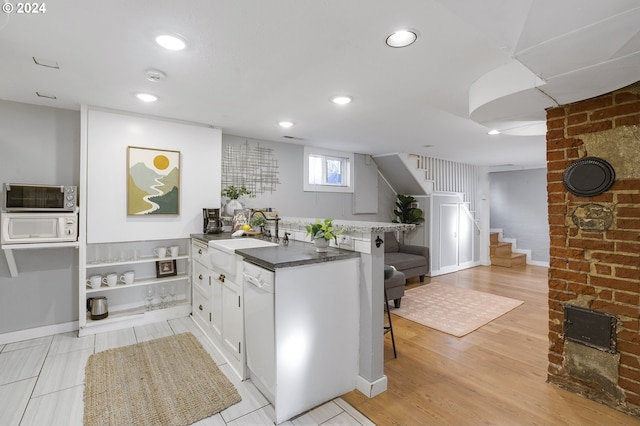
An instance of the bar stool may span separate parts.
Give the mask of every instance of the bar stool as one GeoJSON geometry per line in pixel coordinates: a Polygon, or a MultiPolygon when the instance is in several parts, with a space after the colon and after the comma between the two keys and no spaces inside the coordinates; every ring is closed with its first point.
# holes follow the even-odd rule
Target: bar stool
{"type": "Polygon", "coordinates": [[[397,358],[397,354],[396,349],[390,310],[387,293],[387,287],[396,287],[401,281],[403,288],[406,281],[404,273],[398,271],[392,266],[388,265],[384,265],[384,289],[385,309],[387,313],[387,317],[388,325],[384,326],[384,334],[390,333],[391,337],[394,355],[394,358],[397,358]]]}

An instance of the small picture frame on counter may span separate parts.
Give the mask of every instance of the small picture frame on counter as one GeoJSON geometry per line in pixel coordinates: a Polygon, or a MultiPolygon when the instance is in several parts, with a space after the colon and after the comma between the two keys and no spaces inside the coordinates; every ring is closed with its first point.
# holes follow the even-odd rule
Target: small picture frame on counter
{"type": "Polygon", "coordinates": [[[171,260],[166,260],[156,261],[156,274],[157,278],[160,278],[172,276],[177,276],[176,261],[177,260],[173,259],[171,260]]]}

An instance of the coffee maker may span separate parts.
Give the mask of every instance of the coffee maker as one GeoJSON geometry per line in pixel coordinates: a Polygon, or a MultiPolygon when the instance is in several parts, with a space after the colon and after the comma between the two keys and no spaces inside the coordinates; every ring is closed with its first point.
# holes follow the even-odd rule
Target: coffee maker
{"type": "Polygon", "coordinates": [[[203,234],[216,234],[222,232],[222,223],[220,219],[220,208],[203,208],[203,234]]]}

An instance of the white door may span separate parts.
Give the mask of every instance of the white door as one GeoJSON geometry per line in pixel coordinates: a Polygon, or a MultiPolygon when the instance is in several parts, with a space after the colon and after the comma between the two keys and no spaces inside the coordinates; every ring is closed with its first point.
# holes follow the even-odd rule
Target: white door
{"type": "Polygon", "coordinates": [[[458,271],[458,204],[442,204],[440,207],[440,242],[439,246],[440,254],[440,261],[439,268],[441,273],[446,273],[458,271]]]}
{"type": "Polygon", "coordinates": [[[458,237],[459,243],[458,257],[459,266],[466,267],[473,265],[473,247],[474,223],[468,211],[467,207],[463,204],[459,204],[459,228],[458,237]]]}

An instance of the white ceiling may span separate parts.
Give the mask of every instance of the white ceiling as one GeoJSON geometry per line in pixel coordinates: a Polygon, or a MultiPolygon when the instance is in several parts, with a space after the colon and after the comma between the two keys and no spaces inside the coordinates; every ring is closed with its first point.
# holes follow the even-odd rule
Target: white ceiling
{"type": "Polygon", "coordinates": [[[0,99],[76,110],[83,104],[208,124],[222,128],[223,133],[370,154],[401,152],[420,154],[478,165],[526,167],[545,166],[545,136],[486,135],[489,127],[516,128],[544,120],[546,107],[589,98],[640,80],[640,0],[398,0],[392,1],[350,0],[111,0],[104,2],[85,0],[47,1],[45,14],[0,14],[0,99]],[[404,49],[391,49],[383,43],[388,34],[401,27],[419,31],[418,42],[404,49]],[[188,40],[188,48],[180,52],[169,52],[155,45],[153,37],[163,32],[176,32],[188,40]],[[144,74],[147,69],[160,69],[168,75],[164,82],[147,82],[144,74]],[[158,94],[158,102],[144,105],[132,95],[141,91],[158,94]],[[329,98],[344,93],[355,99],[349,106],[335,106],[329,98]],[[57,69],[35,65],[32,58],[60,65],[57,69]],[[286,118],[296,125],[285,131],[276,124],[286,118]],[[36,92],[57,96],[56,100],[36,97],[36,92]]]}

